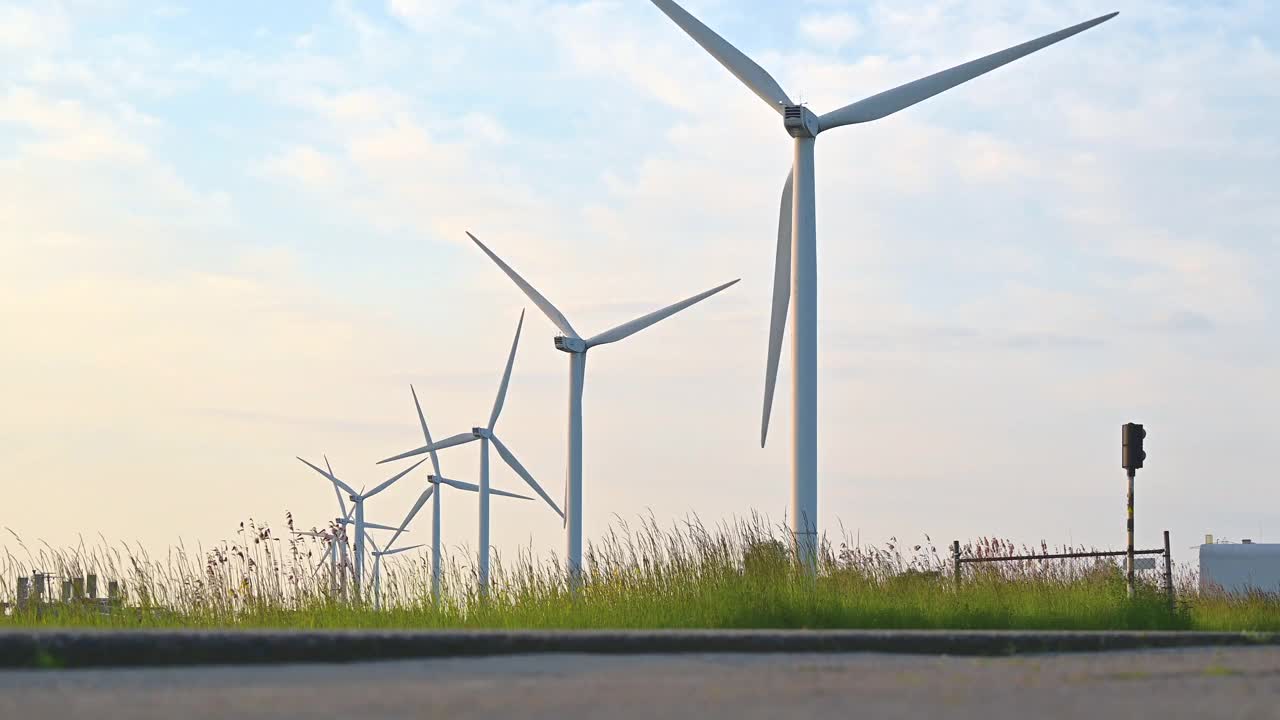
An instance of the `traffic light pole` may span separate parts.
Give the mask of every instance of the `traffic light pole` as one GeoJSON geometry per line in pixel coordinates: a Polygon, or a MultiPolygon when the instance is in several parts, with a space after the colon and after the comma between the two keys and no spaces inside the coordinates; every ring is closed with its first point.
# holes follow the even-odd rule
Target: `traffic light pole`
{"type": "Polygon", "coordinates": [[[1127,505],[1127,565],[1126,569],[1128,598],[1132,600],[1135,596],[1135,563],[1134,500],[1136,471],[1143,467],[1146,456],[1143,444],[1147,434],[1142,424],[1128,423],[1122,426],[1122,466],[1127,472],[1128,482],[1127,505]]]}
{"type": "Polygon", "coordinates": [[[1128,482],[1127,507],[1127,592],[1130,599],[1135,598],[1135,539],[1134,516],[1134,498],[1136,469],[1127,470],[1128,482]]]}

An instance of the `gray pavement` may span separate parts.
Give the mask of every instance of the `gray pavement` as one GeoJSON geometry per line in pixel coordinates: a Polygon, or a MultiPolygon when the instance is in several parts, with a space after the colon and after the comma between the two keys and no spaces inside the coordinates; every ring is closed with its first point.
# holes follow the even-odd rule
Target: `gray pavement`
{"type": "Polygon", "coordinates": [[[1091,718],[1280,718],[1280,648],[1206,648],[1000,658],[854,654],[529,655],[348,664],[56,671],[0,670],[0,718],[129,718],[174,720],[355,717],[364,718],[610,718],[733,718],[875,717],[880,718],[1091,718]]]}

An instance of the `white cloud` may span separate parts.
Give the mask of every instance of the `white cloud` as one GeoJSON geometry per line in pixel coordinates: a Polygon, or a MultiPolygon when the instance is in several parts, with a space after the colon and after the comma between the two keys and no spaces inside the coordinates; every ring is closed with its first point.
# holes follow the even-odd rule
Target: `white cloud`
{"type": "Polygon", "coordinates": [[[9,4],[0,7],[0,52],[9,51],[18,51],[24,53],[37,53],[49,51],[63,45],[71,35],[71,24],[67,16],[57,7],[51,4],[38,10],[28,7],[9,4]]]}
{"type": "Polygon", "coordinates": [[[800,29],[802,34],[809,39],[827,48],[834,49],[839,49],[847,45],[862,34],[862,27],[860,22],[852,15],[845,13],[832,13],[828,14],[806,16],[800,20],[800,29]]]}
{"type": "Polygon", "coordinates": [[[335,164],[329,156],[310,146],[296,146],[287,149],[267,159],[263,165],[263,171],[273,175],[289,179],[310,186],[323,186],[328,184],[335,178],[335,164]]]}
{"type": "Polygon", "coordinates": [[[427,30],[452,12],[459,4],[458,0],[389,0],[388,6],[390,13],[411,27],[417,30],[427,30]]]}

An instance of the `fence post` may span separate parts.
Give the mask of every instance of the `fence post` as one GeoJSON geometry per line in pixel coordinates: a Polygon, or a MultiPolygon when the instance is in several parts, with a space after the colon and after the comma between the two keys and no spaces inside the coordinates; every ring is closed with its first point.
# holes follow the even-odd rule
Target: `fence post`
{"type": "Polygon", "coordinates": [[[1171,545],[1170,540],[1170,533],[1166,530],[1164,534],[1165,584],[1170,611],[1176,610],[1176,601],[1172,575],[1171,545]]]}
{"type": "Polygon", "coordinates": [[[19,577],[17,580],[17,588],[16,603],[18,609],[25,609],[29,601],[30,589],[30,581],[28,577],[19,577]]]}
{"type": "Polygon", "coordinates": [[[98,596],[97,583],[97,574],[88,574],[86,577],[86,594],[90,600],[96,600],[98,596]]]}
{"type": "Polygon", "coordinates": [[[958,591],[961,580],[960,544],[958,540],[954,540],[952,546],[953,574],[953,584],[958,591]]]}

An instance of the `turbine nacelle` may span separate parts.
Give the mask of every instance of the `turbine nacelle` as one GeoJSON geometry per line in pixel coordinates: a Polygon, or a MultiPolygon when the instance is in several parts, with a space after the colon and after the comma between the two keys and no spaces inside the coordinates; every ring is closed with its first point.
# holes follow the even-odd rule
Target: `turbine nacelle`
{"type": "Polygon", "coordinates": [[[575,354],[585,353],[588,348],[586,341],[580,338],[576,338],[563,336],[557,336],[554,341],[556,349],[566,353],[575,354]]]}
{"type": "Polygon", "coordinates": [[[798,105],[784,107],[784,126],[789,134],[795,138],[816,138],[821,131],[820,122],[818,116],[806,107],[798,105]]]}
{"type": "Polygon", "coordinates": [[[472,433],[477,439],[488,440],[493,440],[493,432],[487,428],[473,427],[472,433]]]}

